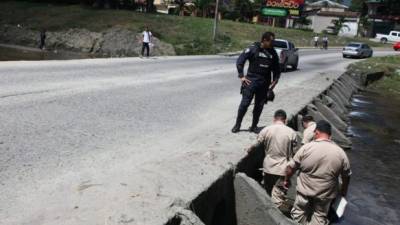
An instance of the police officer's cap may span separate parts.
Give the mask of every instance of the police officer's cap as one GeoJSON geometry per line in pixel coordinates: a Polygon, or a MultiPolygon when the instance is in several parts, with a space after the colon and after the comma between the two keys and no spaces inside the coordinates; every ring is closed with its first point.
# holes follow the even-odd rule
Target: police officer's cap
{"type": "Polygon", "coordinates": [[[329,135],[331,135],[331,124],[328,122],[324,120],[321,120],[317,122],[316,126],[316,130],[320,131],[321,132],[325,133],[329,135]]]}

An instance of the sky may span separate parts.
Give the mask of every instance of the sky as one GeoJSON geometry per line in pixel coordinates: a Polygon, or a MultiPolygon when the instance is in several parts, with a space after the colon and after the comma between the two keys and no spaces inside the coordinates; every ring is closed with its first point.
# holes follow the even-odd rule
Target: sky
{"type": "MultiPolygon", "coordinates": [[[[351,0],[343,0],[343,4],[349,6],[351,5],[351,0]]],[[[309,0],[313,2],[317,1],[319,0],[309,0]]],[[[333,1],[338,2],[335,0],[330,0],[333,1]]]]}

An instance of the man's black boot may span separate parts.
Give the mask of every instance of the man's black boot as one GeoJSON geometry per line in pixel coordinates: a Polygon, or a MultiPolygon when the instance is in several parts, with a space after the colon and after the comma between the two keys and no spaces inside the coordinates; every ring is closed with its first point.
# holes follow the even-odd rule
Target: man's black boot
{"type": "Polygon", "coordinates": [[[231,130],[232,133],[236,133],[240,131],[240,125],[236,124],[235,124],[233,128],[231,130]]]}
{"type": "Polygon", "coordinates": [[[236,133],[240,131],[240,127],[241,127],[242,120],[246,112],[246,109],[244,109],[244,110],[239,107],[238,114],[236,120],[236,122],[234,126],[231,130],[232,133],[236,133]]]}
{"type": "Polygon", "coordinates": [[[252,125],[249,127],[249,132],[257,133],[258,131],[258,126],[257,128],[258,120],[260,120],[256,117],[253,117],[252,125]]]}
{"type": "Polygon", "coordinates": [[[258,131],[258,127],[257,126],[253,126],[253,125],[249,127],[249,132],[257,133],[258,131]]]}
{"type": "Polygon", "coordinates": [[[261,115],[262,107],[261,110],[254,110],[253,113],[252,124],[249,128],[249,132],[259,133],[257,132],[259,131],[257,125],[258,124],[260,115],[261,115]]]}

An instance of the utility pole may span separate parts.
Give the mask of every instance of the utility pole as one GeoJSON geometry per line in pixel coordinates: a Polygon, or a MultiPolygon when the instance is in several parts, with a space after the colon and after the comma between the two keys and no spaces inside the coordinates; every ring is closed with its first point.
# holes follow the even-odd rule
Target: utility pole
{"type": "Polygon", "coordinates": [[[213,40],[215,43],[217,34],[218,20],[219,15],[218,10],[219,0],[216,0],[215,12],[215,16],[213,30],[213,40]]]}

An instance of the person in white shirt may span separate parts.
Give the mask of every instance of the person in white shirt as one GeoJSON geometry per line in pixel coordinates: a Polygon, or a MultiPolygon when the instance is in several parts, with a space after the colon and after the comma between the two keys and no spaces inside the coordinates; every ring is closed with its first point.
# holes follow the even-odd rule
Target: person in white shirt
{"type": "Polygon", "coordinates": [[[314,38],[314,47],[317,48],[318,46],[319,41],[319,37],[317,34],[314,38]]]}
{"type": "Polygon", "coordinates": [[[152,34],[149,30],[147,26],[146,25],[145,30],[142,34],[143,34],[142,43],[143,43],[142,48],[141,55],[144,56],[144,51],[146,48],[146,56],[149,57],[149,52],[150,50],[149,45],[151,42],[152,38],[152,34]]]}

